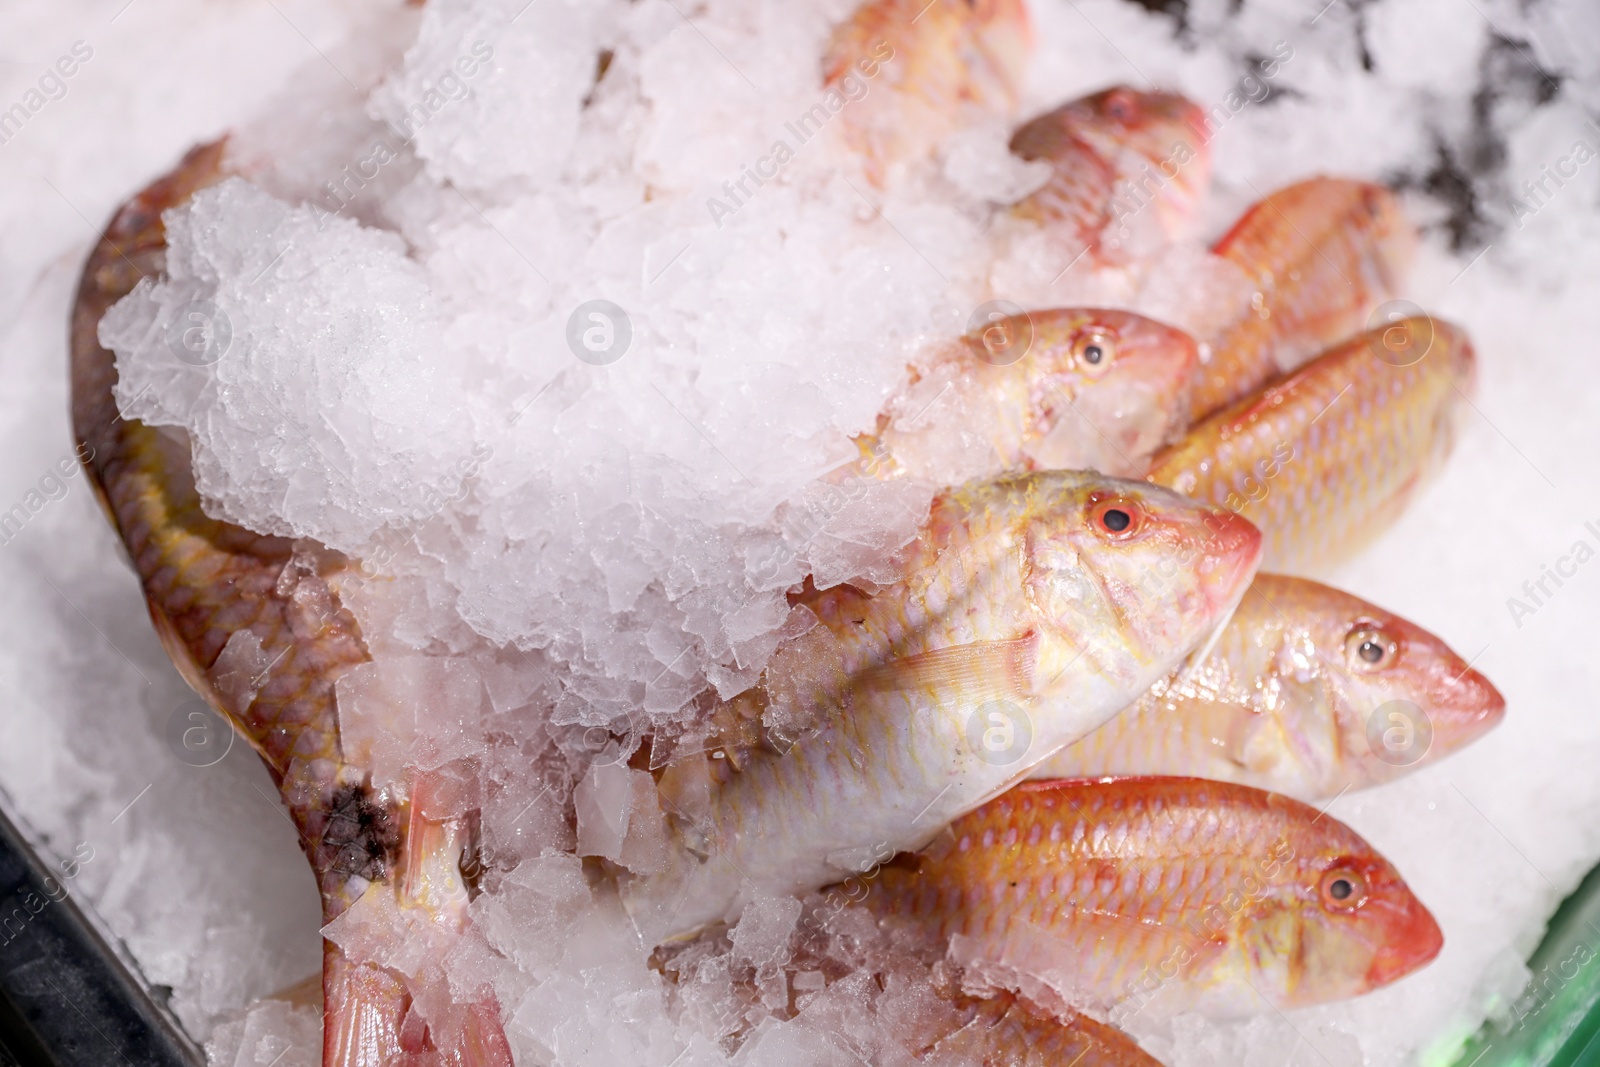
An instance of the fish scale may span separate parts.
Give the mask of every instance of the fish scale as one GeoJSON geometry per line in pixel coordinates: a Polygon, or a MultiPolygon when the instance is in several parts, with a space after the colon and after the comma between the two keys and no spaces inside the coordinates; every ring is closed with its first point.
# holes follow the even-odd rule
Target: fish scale
{"type": "Polygon", "coordinates": [[[1436,318],[1412,317],[1357,336],[1329,350],[1278,381],[1195,425],[1183,440],[1157,454],[1147,478],[1195,498],[1236,510],[1263,529],[1266,570],[1298,572],[1328,568],[1350,557],[1389,525],[1421,484],[1439,468],[1454,444],[1454,417],[1475,379],[1475,353],[1465,333],[1436,318]]]}
{"type": "Polygon", "coordinates": [[[1437,925],[1388,863],[1344,825],[1294,800],[1247,787],[1188,778],[1131,777],[1030,782],[961,817],[926,851],[886,866],[874,879],[864,904],[888,923],[907,924],[952,943],[951,956],[982,973],[999,973],[1009,984],[1039,979],[1073,1003],[1106,1010],[1133,997],[1167,996],[1169,1005],[1228,1013],[1259,1008],[1262,995],[1278,1007],[1310,1005],[1362,993],[1407,975],[1437,955],[1441,942],[1437,925]],[[1027,832],[1040,823],[1067,828],[1045,841],[1027,832]],[[1352,892],[1335,900],[1326,887],[1341,878],[1352,892]]]}

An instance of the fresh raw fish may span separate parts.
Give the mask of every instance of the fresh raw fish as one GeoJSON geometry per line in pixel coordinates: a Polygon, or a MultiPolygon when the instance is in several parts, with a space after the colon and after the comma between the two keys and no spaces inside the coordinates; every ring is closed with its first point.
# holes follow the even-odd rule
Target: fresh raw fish
{"type": "Polygon", "coordinates": [[[1476,740],[1503,719],[1505,703],[1493,685],[1433,634],[1366,601],[1308,579],[1259,574],[1208,656],[1194,668],[1157,684],[1138,703],[1034,769],[1034,779],[1122,775],[1183,775],[1246,784],[1314,802],[1394,779],[1476,740]]]}
{"type": "MultiPolygon", "coordinates": [[[[107,307],[164,268],[166,240],[161,213],[227,176],[220,142],[192,151],[177,168],[118,211],[84,269],[72,320],[72,419],[89,475],[142,583],[152,620],[167,652],[190,685],[231,721],[267,764],[317,878],[326,923],[361,902],[417,915],[445,943],[466,928],[468,898],[458,864],[470,841],[470,821],[442,813],[423,782],[409,797],[371,788],[367,771],[347,760],[340,743],[334,685],[341,674],[369,659],[355,619],[340,603],[334,587],[359,569],[356,561],[213,520],[202,511],[191,474],[188,440],[178,433],[122,418],[112,392],[117,376],[113,354],[100,346],[96,329],[107,307]]],[[[323,987],[325,1067],[372,1067],[395,1062],[510,1067],[511,1059],[493,992],[487,987],[456,999],[441,970],[407,976],[348,955],[325,939],[323,987]]]]}
{"type": "Polygon", "coordinates": [[[1304,1006],[1360,995],[1402,978],[1435,958],[1443,944],[1438,925],[1389,864],[1349,828],[1299,801],[1239,785],[1188,778],[1135,777],[1027,782],[955,822],[927,851],[884,866],[864,902],[887,921],[909,921],[952,941],[951,956],[972,967],[1041,982],[1071,1003],[1104,1009],[1153,1002],[1222,1015],[1304,1006]]]}
{"type": "Polygon", "coordinates": [[[692,777],[715,760],[684,760],[662,783],[682,846],[665,872],[626,883],[623,898],[642,932],[653,944],[735,916],[748,898],[815,889],[928,840],[948,821],[995,795],[1057,749],[1083,736],[1166,675],[1230,614],[1258,565],[1259,534],[1232,512],[1202,506],[1146,484],[1075,472],[1044,472],[965,484],[938,496],[922,533],[904,552],[905,582],[869,592],[843,585],[814,596],[810,608],[824,622],[774,654],[760,685],[735,699],[753,716],[786,725],[779,742],[758,751],[717,784],[692,777]]]}
{"type": "Polygon", "coordinates": [[[1186,426],[1186,391],[1198,359],[1196,343],[1188,334],[1131,312],[1103,309],[1057,309],[998,316],[915,368],[912,382],[886,414],[881,432],[860,442],[879,476],[912,476],[943,485],[1011,470],[1090,469],[1127,478],[1143,474],[1156,450],[1176,439],[1186,426]]]}

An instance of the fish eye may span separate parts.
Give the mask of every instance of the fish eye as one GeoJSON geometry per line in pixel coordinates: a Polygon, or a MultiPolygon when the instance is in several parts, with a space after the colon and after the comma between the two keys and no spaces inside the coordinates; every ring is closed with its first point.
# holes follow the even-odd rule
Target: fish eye
{"type": "Polygon", "coordinates": [[[1366,880],[1358,871],[1345,867],[1337,866],[1324,872],[1320,881],[1319,891],[1323,906],[1333,911],[1348,912],[1358,909],[1367,899],[1368,889],[1366,880]]]}
{"type": "Polygon", "coordinates": [[[1370,625],[1362,625],[1351,631],[1346,640],[1347,661],[1354,667],[1361,670],[1375,670],[1385,668],[1392,663],[1398,651],[1398,644],[1380,629],[1370,625]]]}
{"type": "Polygon", "coordinates": [[[1109,370],[1115,359],[1117,350],[1115,342],[1110,334],[1102,330],[1094,330],[1083,333],[1073,340],[1072,353],[1075,361],[1085,374],[1092,376],[1101,376],[1109,370]]]}
{"type": "Polygon", "coordinates": [[[1091,524],[1097,532],[1114,540],[1122,540],[1137,534],[1145,514],[1137,505],[1127,500],[1113,498],[1097,502],[1091,509],[1091,524]]]}
{"type": "Polygon", "coordinates": [[[1132,93],[1124,89],[1118,89],[1112,91],[1106,98],[1106,112],[1108,116],[1119,121],[1125,122],[1133,120],[1136,116],[1137,107],[1135,99],[1132,93]]]}

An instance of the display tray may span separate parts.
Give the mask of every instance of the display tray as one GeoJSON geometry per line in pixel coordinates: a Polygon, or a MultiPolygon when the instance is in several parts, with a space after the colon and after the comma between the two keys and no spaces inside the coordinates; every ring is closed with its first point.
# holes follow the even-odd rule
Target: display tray
{"type": "Polygon", "coordinates": [[[70,861],[63,871],[42,861],[8,817],[0,809],[0,1067],[204,1067],[205,1057],[93,926],[72,897],[70,861]]]}

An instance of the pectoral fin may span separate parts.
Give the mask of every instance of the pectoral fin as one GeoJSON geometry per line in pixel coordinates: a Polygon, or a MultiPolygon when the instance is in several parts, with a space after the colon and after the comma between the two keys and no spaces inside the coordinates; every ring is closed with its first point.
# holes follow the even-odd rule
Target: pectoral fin
{"type": "Polygon", "coordinates": [[[1003,699],[1021,702],[1032,698],[1036,640],[1032,634],[1015,639],[964,644],[908,656],[862,673],[854,681],[863,688],[883,690],[915,690],[968,701],[1003,699]]]}

